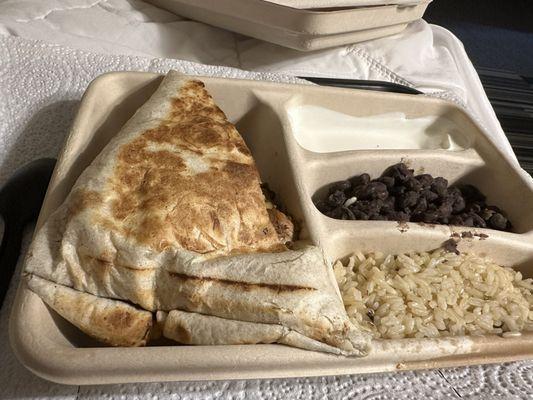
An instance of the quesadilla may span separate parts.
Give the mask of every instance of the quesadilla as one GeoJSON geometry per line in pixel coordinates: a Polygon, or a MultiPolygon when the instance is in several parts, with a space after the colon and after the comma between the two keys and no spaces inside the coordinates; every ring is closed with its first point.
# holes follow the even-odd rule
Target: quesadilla
{"type": "Polygon", "coordinates": [[[27,281],[28,287],[34,292],[40,296],[42,300],[64,318],[71,323],[100,341],[115,346],[141,346],[146,344],[152,328],[152,313],[132,306],[124,302],[99,297],[78,291],[43,279],[36,276],[30,276],[27,281]]]}
{"type": "MultiPolygon", "coordinates": [[[[291,251],[285,244],[292,234],[291,222],[281,211],[269,212],[260,185],[260,178],[252,156],[243,139],[216,104],[201,81],[170,72],[150,99],[134,115],[79,178],[65,202],[54,212],[35,236],[26,263],[25,272],[54,287],[43,292],[30,285],[50,306],[82,330],[96,337],[102,337],[97,316],[120,301],[132,303],[148,312],[162,311],[162,334],[179,341],[182,336],[177,331],[187,329],[191,337],[185,344],[284,343],[299,347],[348,355],[364,355],[368,351],[369,335],[349,321],[340,298],[328,275],[327,266],[318,247],[304,245],[291,251]],[[86,294],[105,301],[92,310],[94,323],[88,325],[67,316],[65,302],[86,294]],[[217,331],[216,336],[203,334],[217,331]]],[[[128,337],[132,334],[125,330],[123,340],[114,340],[112,344],[143,343],[128,337]]]]}

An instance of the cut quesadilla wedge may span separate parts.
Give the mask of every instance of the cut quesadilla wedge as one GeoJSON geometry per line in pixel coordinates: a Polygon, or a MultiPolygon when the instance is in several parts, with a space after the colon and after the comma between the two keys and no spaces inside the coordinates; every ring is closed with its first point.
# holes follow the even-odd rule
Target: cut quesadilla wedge
{"type": "Polygon", "coordinates": [[[132,306],[121,301],[107,299],[81,292],[40,278],[32,275],[27,281],[28,287],[34,292],[40,296],[43,301],[68,321],[89,335],[102,342],[115,346],[142,346],[146,344],[152,327],[152,313],[132,306]]]}
{"type": "MultiPolygon", "coordinates": [[[[310,338],[288,328],[282,325],[240,321],[222,318],[195,313],[191,313],[178,310],[174,310],[169,313],[157,311],[157,320],[164,336],[183,344],[196,345],[227,345],[280,343],[308,350],[318,351],[340,355],[353,355],[353,346],[349,349],[338,348],[310,338]]],[[[366,343],[360,341],[359,346],[365,347],[366,343]]]]}
{"type": "MultiPolygon", "coordinates": [[[[369,335],[349,321],[320,250],[312,245],[290,251],[286,246],[290,221],[279,211],[269,213],[260,185],[260,178],[252,156],[241,136],[219,108],[200,81],[170,72],[150,99],[136,113],[79,178],[65,202],[48,220],[35,236],[26,263],[27,272],[64,286],[100,297],[131,302],[151,312],[176,310],[251,324],[280,325],[283,333],[290,333],[285,343],[299,343],[295,335],[339,349],[341,354],[364,355],[368,351],[369,335]]],[[[225,339],[222,331],[216,342],[223,343],[225,339]]],[[[236,338],[227,336],[226,343],[234,342],[236,338]]],[[[208,326],[210,319],[203,319],[208,326]]]]}

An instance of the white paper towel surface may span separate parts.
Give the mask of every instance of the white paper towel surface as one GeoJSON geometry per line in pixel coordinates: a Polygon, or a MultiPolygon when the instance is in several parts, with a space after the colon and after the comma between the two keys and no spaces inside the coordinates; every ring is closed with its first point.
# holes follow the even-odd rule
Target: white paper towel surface
{"type": "MultiPolygon", "coordinates": [[[[266,399],[300,399],[304,400],[327,399],[409,399],[417,398],[434,399],[529,399],[533,397],[533,361],[526,361],[499,365],[400,373],[292,379],[112,385],[79,387],[57,385],[38,378],[19,364],[9,347],[7,329],[10,307],[20,272],[16,272],[11,288],[0,314],[0,399],[266,399]]],[[[12,37],[0,35],[0,186],[17,167],[34,158],[56,155],[69,128],[83,92],[90,81],[99,74],[115,70],[139,70],[164,72],[172,68],[188,73],[290,82],[296,79],[267,73],[254,73],[223,67],[206,66],[184,61],[125,56],[104,55],[12,37]]],[[[26,235],[26,249],[30,235],[26,235]]]]}

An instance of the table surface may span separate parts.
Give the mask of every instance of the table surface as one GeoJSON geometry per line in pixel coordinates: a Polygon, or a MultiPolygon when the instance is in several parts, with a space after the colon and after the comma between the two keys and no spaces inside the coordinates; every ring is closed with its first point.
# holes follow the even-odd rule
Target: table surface
{"type": "MultiPolygon", "coordinates": [[[[312,53],[299,53],[179,18],[139,1],[111,0],[91,1],[0,1],[0,138],[0,185],[18,167],[33,159],[57,154],[68,131],[83,92],[90,81],[101,73],[116,70],[136,70],[164,72],[171,68],[189,73],[282,81],[291,81],[290,77],[274,74],[301,75],[386,80],[416,87],[434,96],[446,98],[463,106],[483,125],[496,143],[513,156],[474,71],[459,42],[445,30],[419,22],[411,25],[404,34],[362,44],[312,53]],[[255,74],[228,67],[259,71],[255,74]],[[419,53],[412,53],[413,42],[419,53]]],[[[533,398],[533,361],[527,361],[496,365],[397,373],[291,379],[172,383],[153,383],[80,387],[58,385],[38,378],[19,364],[9,347],[7,329],[10,307],[18,279],[17,271],[0,316],[0,399],[82,398],[137,399],[171,398],[176,399],[244,399],[267,398],[324,399],[328,398],[403,399],[419,398],[524,399],[533,398]]],[[[27,229],[24,250],[28,245],[31,229],[27,229]]]]}

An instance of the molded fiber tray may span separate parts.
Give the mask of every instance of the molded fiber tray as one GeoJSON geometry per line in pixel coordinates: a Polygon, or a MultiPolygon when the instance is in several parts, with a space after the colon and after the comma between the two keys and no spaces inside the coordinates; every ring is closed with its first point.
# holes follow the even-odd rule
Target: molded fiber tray
{"type": "MultiPolygon", "coordinates": [[[[242,134],[253,154],[263,181],[268,182],[292,215],[304,225],[303,236],[322,247],[329,262],[345,256],[356,250],[389,252],[424,251],[438,247],[454,233],[468,230],[489,235],[486,239],[462,239],[458,249],[490,255],[496,262],[519,268],[527,278],[533,276],[533,193],[531,181],[498,150],[482,131],[461,109],[450,103],[422,96],[240,80],[201,77],[217,103],[242,134]],[[498,232],[492,230],[410,223],[400,226],[394,221],[348,221],[334,220],[321,214],[312,203],[312,198],[324,185],[364,172],[377,176],[388,166],[402,160],[407,162],[419,173],[423,171],[448,178],[450,182],[465,181],[477,185],[488,197],[488,201],[508,211],[517,233],[498,232]],[[287,107],[304,104],[315,105],[356,116],[401,112],[409,118],[432,116],[454,121],[471,145],[467,150],[453,152],[445,150],[358,150],[329,153],[312,153],[297,144],[287,117],[287,107]]],[[[10,322],[10,339],[17,356],[26,367],[46,379],[69,384],[88,384],[151,381],[313,376],[455,366],[526,359],[533,356],[533,331],[510,339],[496,336],[423,339],[375,340],[371,354],[364,358],[347,358],[278,345],[186,346],[162,342],[143,348],[107,348],[87,337],[44,305],[41,299],[22,284],[18,290],[10,322]]],[[[111,138],[156,89],[162,76],[148,73],[121,72],[102,75],[92,82],[83,97],[79,111],[54,172],[38,222],[38,227],[62,203],[76,179],[111,138]]]]}
{"type": "MultiPolygon", "coordinates": [[[[360,42],[399,33],[411,22],[421,18],[431,0],[416,0],[408,4],[397,4],[348,8],[310,10],[293,8],[261,0],[147,0],[155,5],[185,17],[286,47],[304,51],[315,50],[360,42]]],[[[316,1],[326,6],[327,2],[316,1]]]]}

